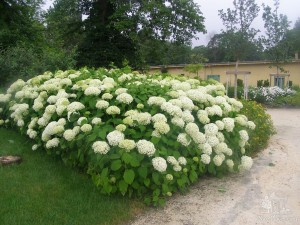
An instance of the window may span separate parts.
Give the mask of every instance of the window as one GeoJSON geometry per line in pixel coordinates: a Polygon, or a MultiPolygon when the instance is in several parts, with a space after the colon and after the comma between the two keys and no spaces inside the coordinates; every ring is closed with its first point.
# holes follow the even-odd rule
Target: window
{"type": "Polygon", "coordinates": [[[220,75],[207,75],[207,79],[213,79],[219,82],[220,82],[220,75]]]}
{"type": "Polygon", "coordinates": [[[274,77],[274,86],[277,86],[283,89],[284,88],[285,78],[283,77],[274,77]]]}

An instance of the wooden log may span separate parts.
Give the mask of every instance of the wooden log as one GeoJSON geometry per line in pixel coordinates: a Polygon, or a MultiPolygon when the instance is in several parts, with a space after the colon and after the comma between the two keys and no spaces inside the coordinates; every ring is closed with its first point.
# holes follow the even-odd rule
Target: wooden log
{"type": "Polygon", "coordinates": [[[1,156],[0,159],[0,165],[5,165],[16,164],[20,164],[22,161],[21,157],[17,156],[1,156]]]}

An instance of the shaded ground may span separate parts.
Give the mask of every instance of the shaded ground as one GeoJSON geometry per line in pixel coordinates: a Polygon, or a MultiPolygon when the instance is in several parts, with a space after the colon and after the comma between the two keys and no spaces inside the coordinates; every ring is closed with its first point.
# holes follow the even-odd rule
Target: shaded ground
{"type": "Polygon", "coordinates": [[[268,111],[271,115],[278,133],[272,137],[268,148],[261,152],[254,160],[253,168],[248,172],[241,174],[233,174],[222,179],[212,178],[204,179],[197,184],[191,187],[191,191],[184,196],[180,195],[174,196],[168,202],[164,208],[152,209],[132,222],[132,225],[160,224],[169,225],[228,225],[226,224],[234,225],[273,224],[289,224],[293,225],[300,224],[300,109],[270,109],[268,111]]]}

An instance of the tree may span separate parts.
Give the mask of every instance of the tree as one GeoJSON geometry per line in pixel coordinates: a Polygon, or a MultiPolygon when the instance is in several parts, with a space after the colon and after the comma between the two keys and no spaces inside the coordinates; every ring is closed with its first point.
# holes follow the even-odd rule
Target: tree
{"type": "Polygon", "coordinates": [[[293,29],[289,30],[287,34],[287,40],[290,44],[290,55],[293,56],[293,54],[299,54],[300,50],[300,18],[298,18],[295,24],[293,29]]]}
{"type": "Polygon", "coordinates": [[[141,53],[139,50],[143,44],[150,40],[155,40],[168,41],[180,43],[189,43],[197,32],[204,32],[203,18],[199,6],[191,0],[158,0],[146,1],[134,0],[128,1],[122,0],[118,1],[114,0],[104,0],[100,1],[82,0],[81,4],[83,11],[88,17],[84,24],[85,28],[86,36],[79,50],[80,55],[79,64],[89,64],[94,66],[107,65],[112,61],[118,66],[125,58],[133,65],[137,66],[140,65],[139,58],[141,53]]]}
{"type": "Polygon", "coordinates": [[[43,41],[43,37],[42,33],[43,27],[39,20],[40,5],[42,4],[42,0],[29,0],[25,1],[17,0],[2,0],[0,3],[0,48],[5,49],[9,47],[17,46],[18,43],[25,43],[28,45],[35,46],[39,45],[43,41]]]}
{"type": "Polygon", "coordinates": [[[290,22],[288,20],[287,16],[282,14],[278,14],[279,4],[279,0],[274,0],[274,9],[267,5],[263,4],[263,10],[264,10],[263,14],[264,26],[266,30],[266,35],[262,39],[264,45],[266,49],[265,51],[268,58],[272,61],[274,66],[276,66],[278,75],[279,71],[285,71],[283,67],[284,63],[286,63],[289,57],[289,44],[287,40],[287,34],[290,22]]]}
{"type": "Polygon", "coordinates": [[[255,38],[259,30],[251,28],[251,24],[258,15],[259,10],[259,6],[255,2],[255,0],[233,0],[234,9],[229,9],[229,7],[225,13],[224,10],[219,10],[219,15],[226,29],[227,30],[223,31],[221,36],[218,36],[222,39],[219,43],[226,46],[226,58],[231,59],[235,59],[237,62],[242,59],[247,58],[251,51],[253,47],[257,45],[258,43],[255,38]]]}
{"type": "Polygon", "coordinates": [[[255,37],[259,30],[250,27],[254,19],[258,16],[259,8],[255,1],[256,0],[234,0],[233,2],[235,9],[227,9],[227,13],[222,10],[219,10],[219,15],[221,18],[225,27],[226,27],[226,31],[223,31],[223,36],[224,40],[227,44],[227,54],[234,58],[236,61],[236,68],[234,85],[235,87],[234,92],[234,96],[237,97],[237,78],[238,64],[240,59],[244,59],[245,55],[249,53],[249,51],[255,43],[255,37]]]}

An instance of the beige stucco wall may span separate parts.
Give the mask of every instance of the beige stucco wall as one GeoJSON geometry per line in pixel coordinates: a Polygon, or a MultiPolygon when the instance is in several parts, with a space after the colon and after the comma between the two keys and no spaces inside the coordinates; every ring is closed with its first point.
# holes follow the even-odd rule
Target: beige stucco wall
{"type": "MultiPolygon", "coordinates": [[[[266,62],[241,62],[239,65],[239,71],[249,71],[252,73],[248,77],[248,84],[252,86],[257,86],[257,80],[263,80],[270,79],[270,74],[276,73],[276,67],[270,68],[271,63],[266,62]]],[[[220,82],[226,84],[227,77],[231,77],[231,82],[233,85],[234,79],[234,75],[226,75],[226,71],[231,71],[235,70],[235,63],[223,63],[221,64],[206,64],[203,69],[199,73],[199,78],[203,79],[207,79],[207,75],[220,75],[220,82]]],[[[300,59],[289,63],[284,66],[285,70],[287,70],[290,75],[289,79],[294,84],[300,85],[300,59]]],[[[193,74],[190,74],[182,69],[185,66],[168,66],[168,73],[172,74],[189,76],[193,77],[197,75],[193,74]]],[[[160,73],[159,67],[153,67],[150,69],[150,73],[160,73]]],[[[238,79],[244,79],[244,75],[238,75],[238,79]]],[[[272,87],[274,84],[274,77],[272,77],[272,87]]],[[[284,82],[287,83],[287,76],[284,82]]]]}

